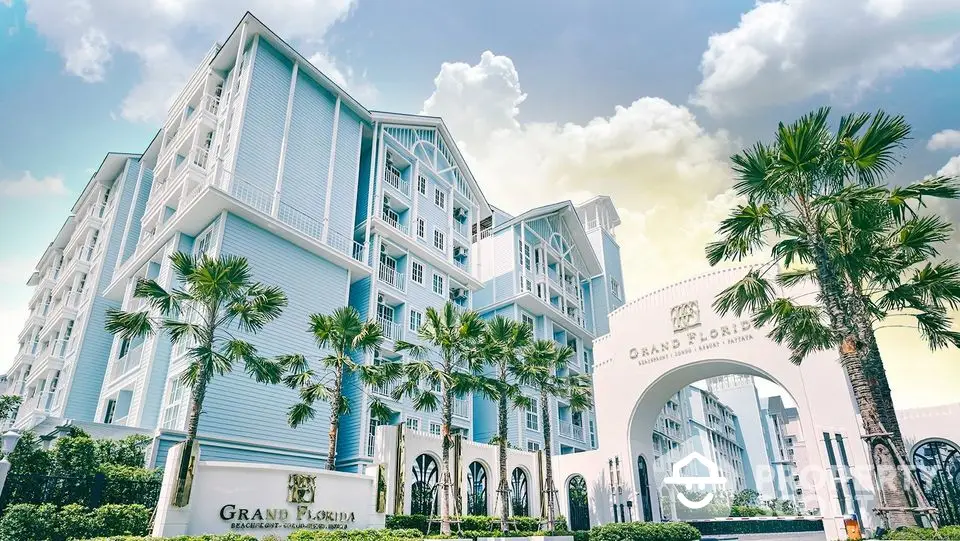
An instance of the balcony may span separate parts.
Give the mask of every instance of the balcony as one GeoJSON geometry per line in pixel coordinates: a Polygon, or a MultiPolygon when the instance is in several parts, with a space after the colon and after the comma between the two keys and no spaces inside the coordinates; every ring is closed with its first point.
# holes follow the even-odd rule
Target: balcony
{"type": "Polygon", "coordinates": [[[583,426],[571,423],[573,422],[561,420],[559,423],[559,431],[560,435],[580,442],[585,442],[583,426]]]}
{"type": "Polygon", "coordinates": [[[381,282],[391,286],[400,291],[405,291],[405,275],[387,266],[380,264],[378,271],[378,278],[381,282]]]}
{"type": "Polygon", "coordinates": [[[393,167],[387,166],[384,170],[383,178],[385,185],[389,186],[406,196],[410,196],[410,185],[407,180],[403,179],[401,173],[393,167]]]}
{"type": "Polygon", "coordinates": [[[406,235],[409,235],[409,227],[405,224],[401,223],[399,216],[397,213],[388,208],[384,208],[382,218],[387,224],[406,235]]]}
{"type": "MultiPolygon", "coordinates": [[[[356,241],[342,233],[329,228],[325,223],[300,210],[296,207],[285,202],[278,201],[276,219],[295,230],[363,264],[365,256],[365,244],[356,241]]],[[[267,192],[244,180],[234,177],[232,182],[231,195],[243,203],[268,216],[273,216],[272,210],[276,198],[272,192],[267,192]]]]}
{"type": "Polygon", "coordinates": [[[457,267],[466,272],[470,272],[469,263],[464,259],[453,259],[454,263],[457,267]]]}
{"type": "Polygon", "coordinates": [[[469,239],[469,227],[466,223],[455,220],[453,222],[454,226],[453,228],[456,235],[465,240],[469,239]]]}
{"type": "Polygon", "coordinates": [[[399,385],[399,383],[393,382],[382,385],[374,386],[372,389],[373,394],[377,396],[385,398],[392,399],[392,394],[399,385]]]}
{"type": "Polygon", "coordinates": [[[387,318],[382,316],[378,316],[377,321],[381,328],[385,339],[393,341],[402,340],[402,325],[387,318]]]}
{"type": "Polygon", "coordinates": [[[48,320],[51,324],[55,324],[63,317],[70,319],[76,317],[77,311],[80,304],[81,294],[75,292],[71,292],[63,296],[61,300],[54,305],[48,316],[48,320]]]}

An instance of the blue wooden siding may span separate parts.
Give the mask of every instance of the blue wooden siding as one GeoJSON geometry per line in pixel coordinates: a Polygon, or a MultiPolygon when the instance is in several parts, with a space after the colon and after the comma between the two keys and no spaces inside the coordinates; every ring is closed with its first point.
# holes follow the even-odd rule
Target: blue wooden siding
{"type": "MultiPolygon", "coordinates": [[[[260,40],[253,66],[238,147],[238,152],[235,169],[235,179],[247,184],[264,194],[273,195],[275,189],[286,114],[292,68],[292,64],[264,41],[260,40]]],[[[236,195],[239,186],[235,183],[232,188],[236,195]]]]}
{"type": "Polygon", "coordinates": [[[332,140],[334,113],[336,98],[303,73],[299,72],[294,94],[293,107],[284,162],[281,201],[314,219],[322,220],[325,208],[328,174],[332,140]]]}
{"type": "MultiPolygon", "coordinates": [[[[279,319],[270,323],[256,336],[236,333],[252,341],[262,355],[271,356],[288,353],[302,353],[315,360],[320,354],[311,335],[307,332],[309,315],[316,312],[329,313],[346,302],[348,282],[347,271],[282,239],[236,216],[228,215],[220,254],[243,255],[248,259],[254,279],[282,288],[289,299],[289,304],[279,319]]],[[[327,442],[327,421],[330,409],[324,404],[317,404],[318,413],[315,419],[297,429],[287,426],[287,410],[297,399],[296,393],[284,387],[256,383],[239,368],[236,372],[214,379],[205,401],[200,431],[208,436],[270,442],[279,446],[288,445],[306,448],[326,449],[327,442]]]]}
{"type": "Polygon", "coordinates": [[[152,187],[153,175],[153,170],[145,169],[140,179],[136,199],[130,210],[129,223],[129,227],[125,233],[125,241],[122,253],[120,259],[120,263],[124,262],[134,253],[140,234],[141,226],[141,222],[152,187]]]}
{"type": "Polygon", "coordinates": [[[361,129],[360,120],[357,115],[346,107],[341,107],[338,124],[332,193],[336,198],[330,209],[329,223],[332,232],[351,238],[354,227],[355,205],[357,194],[361,129]]]}
{"type": "MultiPolygon", "coordinates": [[[[206,439],[200,436],[199,441],[201,449],[201,460],[213,461],[264,463],[313,468],[323,468],[325,464],[325,458],[319,454],[311,454],[304,452],[293,452],[266,446],[239,444],[206,439]]],[[[156,455],[149,467],[163,468],[170,450],[175,445],[183,440],[185,436],[177,433],[165,432],[155,438],[156,455]]]]}

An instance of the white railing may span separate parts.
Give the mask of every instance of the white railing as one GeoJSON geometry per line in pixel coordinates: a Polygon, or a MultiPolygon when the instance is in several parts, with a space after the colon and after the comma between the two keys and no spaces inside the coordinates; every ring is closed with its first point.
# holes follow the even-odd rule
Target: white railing
{"type": "Polygon", "coordinates": [[[383,220],[389,224],[392,227],[405,234],[409,234],[409,229],[407,225],[400,222],[399,217],[397,214],[389,209],[384,209],[383,214],[383,220]]]}
{"type": "Polygon", "coordinates": [[[383,332],[384,338],[395,341],[402,339],[402,326],[398,323],[392,321],[382,316],[378,316],[377,320],[383,332]]]}
{"type": "Polygon", "coordinates": [[[380,396],[384,397],[391,398],[393,391],[400,385],[396,383],[387,383],[382,385],[374,386],[372,390],[374,394],[380,396]]]}
{"type": "Polygon", "coordinates": [[[469,266],[467,261],[459,259],[454,259],[454,262],[457,267],[463,270],[468,272],[470,271],[469,266]]]}
{"type": "Polygon", "coordinates": [[[574,424],[572,427],[572,436],[574,440],[581,441],[585,441],[584,434],[583,426],[574,424]]]}
{"type": "Polygon", "coordinates": [[[463,238],[467,238],[467,224],[456,220],[454,220],[454,231],[463,238]]]}
{"type": "MultiPolygon", "coordinates": [[[[335,250],[359,262],[364,262],[365,252],[365,245],[343,234],[331,229],[326,231],[326,241],[323,240],[326,225],[321,221],[303,212],[294,206],[281,201],[278,206],[278,214],[276,218],[288,226],[319,242],[323,242],[335,250]]],[[[271,216],[275,197],[272,192],[268,192],[240,178],[233,177],[231,193],[234,197],[264,214],[271,216]]]]}
{"type": "Polygon", "coordinates": [[[378,274],[379,280],[399,290],[403,291],[405,286],[404,276],[405,275],[389,267],[381,264],[379,267],[378,274]]]}
{"type": "Polygon", "coordinates": [[[402,178],[401,174],[396,170],[391,167],[386,167],[384,171],[384,179],[385,183],[391,186],[395,189],[408,196],[410,187],[408,181],[402,178]]]}
{"type": "Polygon", "coordinates": [[[206,111],[214,115],[218,114],[220,103],[220,98],[216,96],[208,94],[205,94],[202,100],[201,107],[206,111]]]}
{"type": "Polygon", "coordinates": [[[484,239],[492,235],[492,228],[488,228],[480,231],[479,236],[476,234],[472,234],[472,242],[476,242],[480,240],[484,239]]]}
{"type": "Polygon", "coordinates": [[[465,419],[469,417],[469,411],[468,402],[466,398],[460,398],[454,397],[452,404],[452,414],[453,416],[465,419]]]}
{"type": "Polygon", "coordinates": [[[559,429],[560,435],[569,438],[579,441],[584,441],[583,425],[576,425],[569,421],[560,420],[559,423],[559,429]]]}

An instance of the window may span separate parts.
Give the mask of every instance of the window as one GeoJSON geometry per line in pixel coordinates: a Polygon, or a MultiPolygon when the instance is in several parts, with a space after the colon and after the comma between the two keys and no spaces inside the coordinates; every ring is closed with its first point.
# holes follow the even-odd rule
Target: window
{"type": "Polygon", "coordinates": [[[430,422],[429,427],[429,433],[433,435],[440,435],[441,433],[441,427],[440,423],[434,422],[430,422]]]}
{"type": "Polygon", "coordinates": [[[113,420],[116,407],[116,400],[112,399],[107,401],[106,410],[103,421],[106,424],[111,424],[113,420]]]}
{"type": "Polygon", "coordinates": [[[534,329],[535,325],[534,318],[529,314],[525,313],[521,313],[521,322],[524,324],[529,325],[531,329],[534,329]]]}
{"type": "Polygon", "coordinates": [[[527,443],[527,448],[528,452],[536,452],[540,450],[540,443],[536,441],[532,441],[528,440],[527,443]]]}
{"type": "Polygon", "coordinates": [[[170,388],[166,404],[161,419],[161,427],[167,429],[182,429],[182,424],[184,400],[186,393],[186,388],[181,380],[179,375],[170,380],[170,388]]]}
{"type": "Polygon", "coordinates": [[[130,342],[129,338],[123,338],[119,348],[118,359],[121,359],[125,357],[129,351],[130,346],[130,342]]]}
{"type": "Polygon", "coordinates": [[[435,205],[442,209],[446,209],[446,194],[438,188],[435,188],[435,205]]]}
{"type": "Polygon", "coordinates": [[[409,327],[411,331],[417,332],[422,324],[422,320],[423,314],[416,310],[410,310],[409,327]]]}
{"type": "Polygon", "coordinates": [[[407,418],[405,421],[405,425],[407,429],[417,431],[419,430],[419,419],[415,418],[407,418]]]}
{"type": "Polygon", "coordinates": [[[617,300],[622,300],[622,294],[619,282],[615,278],[611,278],[610,282],[610,286],[611,292],[617,300]]]}
{"type": "Polygon", "coordinates": [[[421,218],[416,218],[416,233],[419,238],[425,238],[425,221],[421,218]]]}
{"type": "Polygon", "coordinates": [[[422,195],[427,195],[427,180],[423,176],[419,176],[417,186],[418,192],[422,195]]]}
{"type": "Polygon", "coordinates": [[[433,274],[432,286],[433,292],[439,295],[444,296],[444,277],[438,274],[433,274]]]}
{"type": "Polygon", "coordinates": [[[444,233],[438,230],[434,230],[434,238],[433,243],[435,248],[444,252],[445,248],[445,240],[444,233]]]}
{"type": "Polygon", "coordinates": [[[367,456],[373,457],[375,450],[375,440],[376,428],[383,423],[371,415],[369,427],[369,432],[366,451],[367,456]]]}
{"type": "Polygon", "coordinates": [[[527,429],[539,431],[539,402],[537,398],[531,398],[530,403],[525,408],[526,425],[527,429]]]}
{"type": "Polygon", "coordinates": [[[193,251],[194,256],[200,257],[198,256],[209,254],[212,250],[213,228],[212,226],[196,238],[193,251]]]}
{"type": "Polygon", "coordinates": [[[532,268],[531,263],[531,252],[529,244],[525,243],[521,238],[518,242],[519,242],[519,250],[523,268],[529,271],[532,268]]]}
{"type": "Polygon", "coordinates": [[[416,261],[412,261],[411,268],[411,280],[418,284],[423,284],[423,277],[424,269],[422,264],[416,261]]]}

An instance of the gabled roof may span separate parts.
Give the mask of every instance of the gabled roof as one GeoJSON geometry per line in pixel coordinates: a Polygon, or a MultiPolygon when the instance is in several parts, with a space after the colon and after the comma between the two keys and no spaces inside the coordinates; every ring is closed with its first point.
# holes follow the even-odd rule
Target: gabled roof
{"type": "Polygon", "coordinates": [[[453,153],[458,167],[473,191],[477,196],[478,203],[480,207],[480,218],[485,218],[493,212],[488,202],[459,149],[454,138],[441,117],[379,111],[371,111],[372,117],[375,121],[385,122],[391,124],[419,127],[431,127],[438,130],[446,145],[453,153]]]}
{"type": "Polygon", "coordinates": [[[71,213],[76,213],[80,206],[95,184],[105,182],[114,179],[122,170],[124,165],[128,159],[137,159],[141,156],[140,154],[128,153],[108,152],[98,168],[86,185],[75,203],[71,209],[71,213]]]}
{"type": "Polygon", "coordinates": [[[573,241],[580,249],[581,254],[587,267],[584,271],[590,278],[603,273],[603,269],[591,244],[575,207],[571,201],[567,200],[534,208],[523,213],[502,224],[495,226],[493,232],[495,233],[511,227],[524,221],[528,221],[547,216],[551,214],[558,213],[565,222],[573,237],[573,241]]]}

